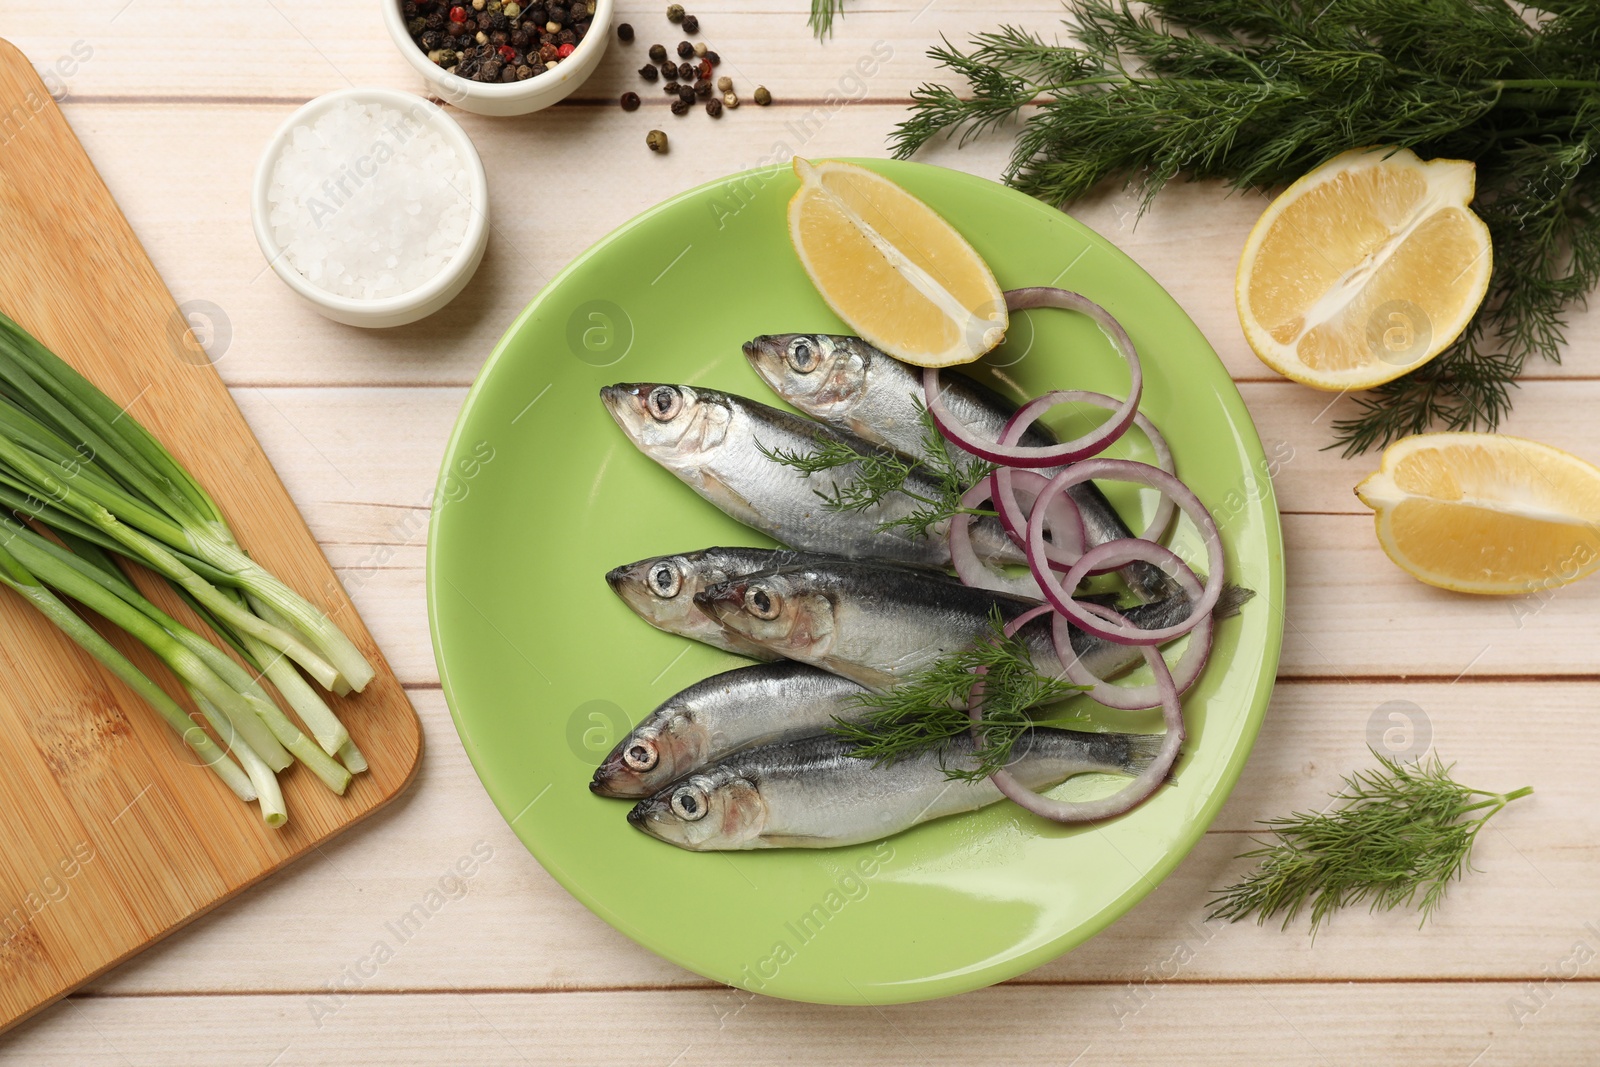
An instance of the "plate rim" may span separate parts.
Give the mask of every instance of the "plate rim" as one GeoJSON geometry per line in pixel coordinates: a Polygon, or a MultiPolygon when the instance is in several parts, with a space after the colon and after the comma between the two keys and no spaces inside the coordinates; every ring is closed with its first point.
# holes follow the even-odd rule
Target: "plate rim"
{"type": "MultiPolygon", "coordinates": [[[[1215,785],[1188,824],[1189,832],[1146,869],[1137,881],[1072,930],[1030,948],[980,964],[923,978],[873,987],[873,998],[851,985],[856,997],[840,998],[760,991],[761,995],[798,1002],[856,1006],[921,1002],[978,990],[1022,975],[1061,956],[1103,932],[1154,891],[1199,844],[1234,791],[1256,743],[1275,687],[1285,625],[1283,610],[1286,581],[1282,520],[1270,474],[1259,496],[1267,545],[1269,589],[1257,591],[1274,609],[1267,617],[1261,662],[1237,743],[1220,771],[1215,785]]],[[[517,831],[497,790],[485,777],[458,703],[443,648],[438,612],[439,525],[445,506],[430,515],[425,563],[425,588],[431,646],[450,718],[479,782],[512,832],[541,866],[572,896],[618,932],[653,953],[697,975],[721,983],[675,953],[649,943],[647,935],[584,892],[566,871],[517,831]]],[[[693,186],[633,215],[593,242],[546,282],[504,331],[465,395],[445,447],[435,488],[436,500],[450,471],[476,403],[524,325],[568,277],[627,233],[657,216],[710,191],[757,176],[769,181],[790,169],[784,163],[729,173],[693,186]]],[[[876,168],[937,170],[976,187],[986,187],[1045,212],[1075,229],[1089,245],[1120,258],[1170,299],[1224,376],[1228,389],[1216,391],[1229,414],[1246,452],[1265,462],[1265,447],[1236,382],[1209,339],[1177,300],[1127,252],[1069,213],[987,177],[926,162],[840,155],[826,158],[876,168]]]]}

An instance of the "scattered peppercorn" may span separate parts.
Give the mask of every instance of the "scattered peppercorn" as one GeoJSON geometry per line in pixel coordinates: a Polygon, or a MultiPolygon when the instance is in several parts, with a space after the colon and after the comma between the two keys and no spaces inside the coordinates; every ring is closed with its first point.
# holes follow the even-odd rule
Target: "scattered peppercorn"
{"type": "Polygon", "coordinates": [[[704,42],[695,42],[693,46],[694,56],[703,58],[707,50],[704,42]]]}
{"type": "Polygon", "coordinates": [[[677,65],[669,60],[660,65],[661,74],[669,79],[675,79],[677,76],[677,65]]]}
{"type": "Polygon", "coordinates": [[[637,110],[641,104],[640,98],[636,92],[628,91],[622,94],[620,98],[620,104],[623,110],[629,112],[637,110]]]}
{"type": "Polygon", "coordinates": [[[646,141],[650,151],[658,153],[665,153],[668,149],[668,137],[662,130],[651,130],[647,135],[646,141]]]}
{"type": "Polygon", "coordinates": [[[681,102],[688,103],[693,103],[696,97],[696,91],[692,86],[686,85],[681,85],[679,89],[678,97],[681,102]]]}
{"type": "Polygon", "coordinates": [[[732,90],[733,84],[732,79],[727,76],[722,76],[717,79],[716,84],[717,89],[722,92],[727,92],[732,90]]]}
{"type": "Polygon", "coordinates": [[[726,107],[730,109],[736,109],[740,103],[738,96],[732,90],[724,93],[723,98],[723,102],[726,107]]]}
{"type": "Polygon", "coordinates": [[[617,26],[617,35],[619,40],[625,43],[631,43],[634,38],[634,32],[631,24],[623,22],[617,26]]]}
{"type": "Polygon", "coordinates": [[[696,96],[701,99],[712,97],[713,87],[710,82],[705,81],[697,82],[694,88],[696,96]]]}
{"type": "Polygon", "coordinates": [[[678,4],[672,4],[667,7],[666,12],[666,16],[669,22],[676,24],[683,22],[685,18],[685,12],[683,6],[678,4]]]}
{"type": "Polygon", "coordinates": [[[712,118],[720,118],[723,112],[723,104],[721,100],[713,97],[706,102],[705,107],[706,113],[712,118]]]}
{"type": "Polygon", "coordinates": [[[760,106],[768,106],[772,102],[772,98],[768,89],[764,86],[758,86],[755,90],[753,96],[756,103],[760,106]]]}
{"type": "Polygon", "coordinates": [[[671,103],[671,110],[674,115],[680,117],[689,111],[691,104],[680,99],[671,103]]]}
{"type": "Polygon", "coordinates": [[[648,51],[648,55],[652,62],[659,64],[666,60],[667,54],[665,47],[661,43],[651,44],[648,51]]]}
{"type": "Polygon", "coordinates": [[[693,80],[695,73],[695,67],[691,64],[686,62],[678,65],[676,72],[680,80],[688,81],[693,80]]]}
{"type": "Polygon", "coordinates": [[[651,65],[645,65],[638,70],[638,75],[647,82],[654,82],[659,78],[659,73],[656,67],[651,65]]]}
{"type": "Polygon", "coordinates": [[[699,31],[699,25],[698,18],[692,15],[688,15],[683,18],[681,25],[683,32],[690,34],[697,34],[699,31]]]}
{"type": "Polygon", "coordinates": [[[692,44],[686,40],[679,42],[676,48],[676,53],[680,59],[686,59],[693,55],[694,50],[692,44]]]}
{"type": "Polygon", "coordinates": [[[676,97],[679,93],[681,87],[679,83],[675,81],[668,81],[663,87],[663,91],[668,95],[676,97]]]}
{"type": "Polygon", "coordinates": [[[712,68],[710,64],[702,60],[700,64],[696,67],[696,77],[699,79],[707,79],[711,78],[712,68]]]}
{"type": "Polygon", "coordinates": [[[720,56],[717,52],[708,49],[703,58],[714,67],[720,65],[720,56]]]}

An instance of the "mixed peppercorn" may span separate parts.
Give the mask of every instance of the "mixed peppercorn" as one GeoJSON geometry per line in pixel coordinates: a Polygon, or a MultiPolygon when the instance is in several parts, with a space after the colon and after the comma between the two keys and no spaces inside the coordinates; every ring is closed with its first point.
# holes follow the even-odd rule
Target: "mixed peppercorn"
{"type": "Polygon", "coordinates": [[[516,82],[540,75],[568,58],[589,32],[595,8],[594,0],[556,0],[523,4],[514,0],[402,0],[402,11],[410,35],[431,62],[460,77],[481,82],[516,82]]]}
{"type": "MultiPolygon", "coordinates": [[[[721,117],[725,109],[736,109],[740,103],[731,78],[725,75],[713,79],[713,70],[722,63],[720,56],[702,41],[691,42],[685,38],[674,47],[675,60],[663,43],[651,44],[646,52],[650,61],[638,69],[639,78],[648,83],[663,82],[662,89],[671,100],[670,109],[674,115],[683,116],[697,103],[703,102],[706,113],[713,119],[721,117]]],[[[680,4],[671,4],[666,10],[667,19],[688,34],[698,34],[700,27],[698,18],[685,12],[680,4]]],[[[667,151],[667,137],[661,130],[651,130],[646,139],[652,152],[667,151]]],[[[618,40],[625,44],[635,41],[635,32],[630,23],[620,23],[616,29],[618,40]]],[[[620,104],[625,111],[635,111],[641,104],[637,92],[622,93],[620,104]]],[[[763,86],[758,86],[752,96],[760,106],[771,104],[771,93],[763,86]]]]}

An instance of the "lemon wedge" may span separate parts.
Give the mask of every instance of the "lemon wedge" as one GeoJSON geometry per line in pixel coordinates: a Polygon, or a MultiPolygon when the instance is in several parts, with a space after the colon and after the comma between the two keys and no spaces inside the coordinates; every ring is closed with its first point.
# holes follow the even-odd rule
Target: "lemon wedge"
{"type": "Polygon", "coordinates": [[[1271,203],[1247,238],[1236,278],[1236,306],[1247,341],[1262,362],[1295,381],[1332,391],[1367,389],[1393,379],[1433,359],[1460,335],[1485,297],[1492,258],[1488,227],[1468,208],[1475,191],[1475,165],[1455,160],[1424,161],[1408,150],[1363,149],[1346,152],[1302,177],[1271,203]]]}
{"type": "Polygon", "coordinates": [[[941,367],[974,361],[1002,341],[1009,321],[1003,295],[988,266],[968,242],[936,212],[897,184],[859,165],[833,161],[810,162],[797,157],[792,165],[802,184],[787,207],[790,237],[799,259],[824,300],[855,332],[886,353],[921,367],[941,367]]]}
{"type": "Polygon", "coordinates": [[[1398,566],[1425,583],[1461,592],[1484,594],[1518,594],[1562,586],[1587,575],[1600,566],[1600,468],[1559,449],[1521,438],[1489,433],[1435,433],[1395,441],[1383,455],[1380,469],[1355,488],[1358,497],[1376,512],[1377,536],[1384,550],[1398,566]]]}

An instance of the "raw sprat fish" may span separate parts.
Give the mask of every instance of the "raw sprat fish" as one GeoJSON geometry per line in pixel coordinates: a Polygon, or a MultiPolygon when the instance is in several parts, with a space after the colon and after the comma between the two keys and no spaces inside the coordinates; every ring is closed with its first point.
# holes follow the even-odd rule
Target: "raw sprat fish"
{"type": "Polygon", "coordinates": [[[737,668],[700,681],[665,701],[619,742],[595,772],[590,788],[599,795],[613,797],[647,797],[686,775],[744,749],[821,734],[834,725],[835,719],[850,716],[865,689],[856,683],[801,663],[781,662],[737,668]]]}
{"type": "MultiPolygon", "coordinates": [[[[990,779],[951,780],[945,768],[970,763],[975,742],[965,734],[952,740],[942,752],[925,751],[884,766],[853,756],[851,743],[827,735],[755,748],[726,758],[638,803],[628,814],[630,823],[647,834],[686,850],[707,851],[794,847],[826,848],[872,841],[948,815],[976,810],[1003,799],[990,779]]],[[[1092,772],[1136,776],[1148,767],[1162,745],[1162,736],[1082,732],[1036,727],[1024,734],[1008,770],[1030,789],[1047,789],[1075,775],[1092,772]]]]}
{"type": "MultiPolygon", "coordinates": [[[[809,663],[878,690],[887,689],[925,669],[941,657],[990,637],[995,612],[1006,623],[1040,606],[1037,600],[975,588],[944,577],[886,570],[862,561],[830,560],[733,578],[696,594],[701,609],[728,630],[781,657],[809,663]]],[[[1138,648],[1094,637],[1073,626],[1070,639],[1078,661],[1099,677],[1113,677],[1142,662],[1138,648]]],[[[1181,593],[1157,602],[1132,606],[1123,613],[1128,622],[1142,629],[1160,629],[1186,617],[1192,605],[1181,593]]],[[[1049,619],[1038,618],[1017,632],[1041,673],[1056,675],[1060,670],[1049,619]]],[[[1236,589],[1218,611],[1231,614],[1250,593],[1236,589]]]]}
{"type": "MultiPolygon", "coordinates": [[[[917,458],[925,458],[926,429],[922,403],[924,392],[921,370],[885,354],[858,336],[809,333],[761,335],[745,343],[742,350],[753,368],[780,397],[810,416],[873,443],[917,458]]],[[[981,435],[997,439],[1019,406],[994,390],[957,370],[946,370],[940,375],[946,406],[966,426],[981,435]]],[[[1087,546],[1135,536],[1094,482],[1084,482],[1066,490],[1082,519],[1087,546]]],[[[1158,567],[1137,559],[1120,570],[1131,591],[1144,600],[1158,600],[1178,592],[1178,588],[1158,567]]],[[[1036,421],[1023,432],[1018,443],[1030,447],[1048,447],[1057,443],[1056,437],[1036,421]]],[[[960,453],[960,446],[952,442],[946,447],[960,453]]]]}
{"type": "MultiPolygon", "coordinates": [[[[878,448],[853,435],[732,394],[686,385],[640,383],[604,386],[600,396],[615,421],[639,449],[729,516],[795,549],[943,567],[952,563],[943,522],[935,524],[927,536],[914,535],[903,527],[884,526],[918,511],[918,496],[937,499],[940,490],[915,469],[899,490],[863,510],[829,511],[820,495],[848,488],[856,472],[854,463],[803,475],[773,457],[774,452],[807,453],[829,438],[866,455],[878,448]]],[[[986,517],[972,524],[972,541],[979,558],[992,563],[1022,564],[1026,558],[995,519],[986,517]]]]}

